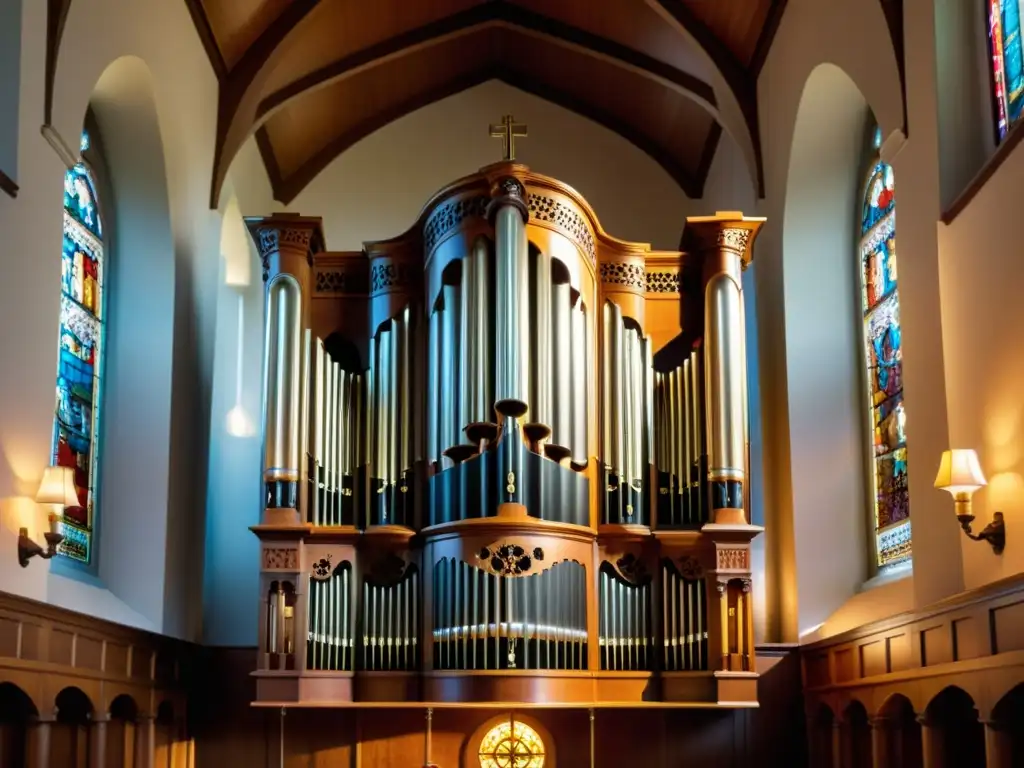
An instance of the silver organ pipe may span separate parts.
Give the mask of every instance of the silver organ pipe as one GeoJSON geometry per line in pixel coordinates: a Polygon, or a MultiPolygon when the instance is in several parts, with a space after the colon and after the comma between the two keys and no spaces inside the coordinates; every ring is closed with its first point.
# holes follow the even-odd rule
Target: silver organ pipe
{"type": "Polygon", "coordinates": [[[435,601],[432,627],[435,669],[470,670],[537,669],[587,669],[586,571],[582,565],[573,561],[560,562],[543,571],[517,576],[497,574],[454,558],[443,558],[435,563],[432,575],[435,601]]]}
{"type": "MultiPolygon", "coordinates": [[[[458,391],[457,387],[458,371],[457,331],[459,324],[458,290],[456,286],[443,285],[443,305],[440,319],[441,329],[439,398],[440,402],[439,427],[440,440],[439,447],[441,455],[450,448],[461,443],[459,426],[457,422],[458,391]]],[[[452,464],[449,458],[447,466],[452,464]]]]}
{"type": "Polygon", "coordinates": [[[440,309],[434,309],[430,314],[428,327],[427,370],[427,405],[426,409],[427,427],[427,439],[426,460],[429,465],[434,466],[435,462],[440,462],[439,437],[439,411],[437,407],[440,394],[439,386],[440,372],[440,346],[441,342],[440,309]]]}
{"type": "Polygon", "coordinates": [[[573,394],[571,451],[574,463],[578,466],[586,466],[588,459],[588,403],[592,401],[592,393],[590,366],[590,338],[585,307],[581,298],[573,306],[570,320],[572,369],[570,383],[573,394]]]}
{"type": "Polygon", "coordinates": [[[360,668],[369,671],[400,671],[417,669],[419,665],[418,636],[420,617],[420,603],[418,570],[409,564],[395,580],[383,582],[364,577],[361,592],[361,618],[362,628],[360,644],[360,668]]]}
{"type": "Polygon", "coordinates": [[[491,257],[489,240],[480,236],[475,242],[472,253],[475,303],[476,310],[473,332],[476,348],[476,360],[478,366],[476,396],[472,410],[475,419],[481,423],[491,423],[495,421],[493,406],[495,401],[494,382],[494,367],[491,318],[491,257]]]}
{"type": "Polygon", "coordinates": [[[351,671],[354,667],[355,662],[354,653],[355,641],[352,617],[353,610],[352,595],[352,565],[347,561],[342,561],[327,578],[321,579],[310,577],[307,606],[308,624],[306,665],[309,670],[351,671]]]}
{"type": "MultiPolygon", "coordinates": [[[[550,430],[552,423],[552,261],[543,251],[534,250],[531,254],[530,289],[529,293],[530,315],[530,357],[529,398],[530,410],[529,419],[532,424],[546,427],[550,430]]],[[[537,435],[543,435],[544,430],[539,430],[537,435]]]]}
{"type": "Polygon", "coordinates": [[[661,569],[663,609],[663,649],[662,668],[668,671],[696,671],[708,669],[708,627],[706,582],[703,577],[685,578],[670,560],[664,560],[661,569]]]}
{"type": "MultiPolygon", "coordinates": [[[[477,284],[475,273],[477,263],[472,254],[461,260],[460,306],[457,351],[459,358],[460,375],[456,380],[460,386],[457,425],[461,434],[468,425],[482,420],[475,417],[474,410],[476,394],[479,385],[477,357],[477,336],[475,332],[477,320],[477,284]]],[[[463,442],[460,435],[459,443],[463,442]]]]}
{"type": "Polygon", "coordinates": [[[515,205],[503,205],[498,208],[495,219],[495,284],[496,288],[495,381],[496,409],[518,418],[526,412],[528,392],[527,384],[530,380],[529,357],[524,350],[529,338],[529,303],[527,293],[529,282],[529,254],[523,214],[515,205]]]}
{"type": "Polygon", "coordinates": [[[599,570],[598,597],[598,627],[601,669],[621,671],[649,670],[655,667],[651,602],[653,594],[652,580],[647,579],[634,583],[624,580],[607,561],[599,570]]]}
{"type": "Polygon", "coordinates": [[[701,348],[695,348],[675,368],[666,372],[655,372],[653,377],[654,397],[659,412],[654,424],[655,451],[654,460],[658,486],[656,501],[659,526],[665,528],[701,525],[708,521],[706,482],[706,450],[702,426],[704,403],[701,348]]]}
{"type": "MultiPolygon", "coordinates": [[[[618,306],[606,300],[603,311],[604,359],[602,369],[603,446],[602,451],[606,475],[603,522],[613,524],[649,524],[648,502],[650,447],[654,402],[651,342],[643,336],[632,319],[624,319],[618,306]]],[[[670,386],[667,393],[669,404],[662,403],[662,410],[674,411],[672,404],[674,390],[670,386]]],[[[676,383],[675,377],[670,377],[670,383],[676,383]]]]}
{"type": "Polygon", "coordinates": [[[574,446],[573,422],[577,400],[586,408],[584,391],[573,389],[574,358],[573,317],[574,309],[571,303],[571,285],[567,282],[554,282],[551,291],[552,326],[551,335],[553,380],[552,443],[569,448],[571,453],[574,446]]]}

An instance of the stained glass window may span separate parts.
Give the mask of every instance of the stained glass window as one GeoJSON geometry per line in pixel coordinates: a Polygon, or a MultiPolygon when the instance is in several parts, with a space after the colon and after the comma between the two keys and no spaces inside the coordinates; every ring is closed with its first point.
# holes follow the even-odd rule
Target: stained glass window
{"type": "Polygon", "coordinates": [[[861,282],[861,301],[868,388],[868,407],[872,437],[872,483],[877,557],[879,566],[887,566],[909,559],[911,555],[911,538],[907,465],[906,426],[902,372],[902,348],[895,231],[894,173],[892,167],[879,158],[881,132],[876,128],[866,176],[861,213],[861,236],[859,247],[861,282]]]}
{"type": "MultiPolygon", "coordinates": [[[[51,463],[73,468],[79,506],[65,508],[61,529],[65,538],[59,549],[60,554],[86,564],[92,562],[97,470],[97,440],[100,418],[104,301],[104,256],[103,231],[98,208],[95,178],[83,160],[65,173],[59,336],[55,414],[51,463]]],[[[89,136],[83,132],[81,146],[83,153],[89,150],[89,136]]]]}
{"type": "Polygon", "coordinates": [[[545,761],[545,751],[543,742],[538,732],[525,723],[511,719],[492,727],[484,737],[479,748],[480,768],[543,768],[545,761]]]}
{"type": "Polygon", "coordinates": [[[990,49],[992,64],[992,83],[998,139],[1002,140],[1009,129],[1020,116],[1024,105],[1024,53],[1020,37],[1023,0],[986,0],[990,49]]]}

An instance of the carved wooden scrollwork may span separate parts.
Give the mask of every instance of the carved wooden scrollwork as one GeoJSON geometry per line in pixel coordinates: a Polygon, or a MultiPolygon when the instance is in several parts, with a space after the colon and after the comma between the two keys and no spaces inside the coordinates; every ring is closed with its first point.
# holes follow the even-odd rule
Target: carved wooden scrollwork
{"type": "Polygon", "coordinates": [[[467,218],[484,217],[490,200],[489,196],[474,196],[451,201],[436,209],[431,215],[424,228],[424,247],[428,253],[453,229],[457,227],[467,218]]]}
{"type": "Polygon", "coordinates": [[[646,278],[643,266],[636,264],[618,262],[600,263],[600,276],[602,284],[623,285],[642,291],[646,290],[646,278]]]}
{"type": "Polygon", "coordinates": [[[624,579],[632,584],[641,584],[649,581],[651,577],[644,561],[633,553],[627,553],[617,559],[615,565],[618,572],[624,579]]]}
{"type": "Polygon", "coordinates": [[[719,548],[717,554],[717,570],[728,570],[745,571],[749,570],[749,551],[744,548],[719,548]]]}
{"type": "Polygon", "coordinates": [[[312,568],[313,574],[315,578],[323,579],[329,577],[332,571],[332,555],[328,553],[324,557],[319,559],[313,563],[312,568]]]}
{"type": "Polygon", "coordinates": [[[676,294],[680,293],[680,277],[678,272],[674,271],[648,271],[645,276],[646,280],[646,291],[649,293],[671,293],[676,294]]]}
{"type": "Polygon", "coordinates": [[[575,241],[587,255],[592,264],[596,263],[596,249],[593,235],[581,215],[571,207],[547,196],[534,193],[529,196],[529,209],[531,217],[538,221],[549,222],[561,229],[575,241]]]}
{"type": "Polygon", "coordinates": [[[489,570],[496,574],[510,576],[517,576],[527,573],[533,568],[534,562],[543,562],[545,557],[542,548],[535,546],[531,552],[519,545],[509,543],[487,548],[482,548],[478,554],[479,558],[489,570]]]}
{"type": "Polygon", "coordinates": [[[396,584],[403,580],[415,566],[393,552],[389,552],[372,562],[366,577],[368,581],[374,584],[386,586],[396,584]]]}
{"type": "Polygon", "coordinates": [[[704,570],[698,558],[691,555],[686,555],[679,558],[679,571],[682,578],[688,581],[694,581],[704,577],[704,570]]]}
{"type": "Polygon", "coordinates": [[[263,549],[263,570],[268,571],[293,571],[298,569],[298,555],[297,550],[290,548],[279,548],[268,547],[263,549]]]}

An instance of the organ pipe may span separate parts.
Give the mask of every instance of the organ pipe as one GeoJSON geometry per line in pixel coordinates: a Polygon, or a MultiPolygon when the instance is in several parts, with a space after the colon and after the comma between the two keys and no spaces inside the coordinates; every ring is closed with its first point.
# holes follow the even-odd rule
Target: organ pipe
{"type": "Polygon", "coordinates": [[[579,466],[586,466],[588,459],[588,406],[591,376],[589,361],[590,337],[585,309],[581,298],[572,308],[570,328],[571,338],[571,355],[572,363],[570,384],[572,393],[572,431],[571,446],[573,461],[579,466]]]}
{"type": "Polygon", "coordinates": [[[518,418],[527,412],[528,383],[530,379],[529,356],[525,349],[529,338],[528,328],[529,306],[527,291],[529,281],[529,258],[522,203],[500,201],[495,218],[496,345],[495,408],[501,414],[518,418]]]}
{"type": "Polygon", "coordinates": [[[430,313],[428,329],[427,372],[427,405],[426,409],[427,423],[427,448],[426,455],[428,464],[432,465],[436,462],[440,463],[439,411],[437,405],[440,398],[441,327],[440,314],[442,309],[436,309],[430,313]]]}
{"type": "Polygon", "coordinates": [[[475,308],[473,334],[476,353],[475,358],[477,367],[473,374],[476,381],[475,394],[471,412],[473,420],[482,424],[494,423],[495,417],[493,407],[495,398],[494,387],[494,368],[491,317],[491,268],[490,245],[486,238],[478,237],[474,243],[472,256],[474,284],[473,288],[475,308]]]}
{"type": "Polygon", "coordinates": [[[295,506],[297,501],[292,490],[299,480],[300,439],[299,425],[301,396],[302,306],[301,289],[296,279],[290,274],[279,274],[270,281],[266,294],[264,377],[265,440],[264,479],[270,489],[270,506],[277,507],[295,506]]]}
{"type": "Polygon", "coordinates": [[[551,289],[552,324],[551,329],[551,353],[553,376],[552,442],[572,449],[574,445],[573,423],[577,399],[585,404],[582,391],[573,396],[574,351],[573,338],[573,307],[571,303],[571,285],[567,282],[555,282],[551,289]]]}
{"type": "Polygon", "coordinates": [[[552,260],[543,252],[535,250],[531,255],[532,268],[529,301],[531,310],[530,325],[530,420],[541,439],[549,434],[552,423],[552,390],[553,382],[552,359],[552,260]]]}

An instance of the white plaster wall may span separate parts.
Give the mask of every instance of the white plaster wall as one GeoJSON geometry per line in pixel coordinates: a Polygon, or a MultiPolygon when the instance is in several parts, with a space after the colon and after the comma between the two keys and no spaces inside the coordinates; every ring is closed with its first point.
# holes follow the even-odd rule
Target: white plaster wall
{"type": "Polygon", "coordinates": [[[322,216],[329,250],[358,249],[363,241],[396,236],[412,225],[429,196],[445,185],[501,158],[501,143],[488,137],[487,125],[508,112],[529,125],[529,137],[516,142],[517,159],[539,172],[558,178],[576,188],[592,205],[606,231],[619,238],[651,243],[656,248],[677,249],[686,216],[713,213],[716,206],[736,210],[752,206],[753,190],[741,156],[732,140],[724,136],[702,201],[690,201],[668,175],[649,156],[614,133],[556,105],[493,80],[409,114],[365,138],[327,166],[293,202],[287,210],[322,216]]]}
{"type": "MultiPolygon", "coordinates": [[[[139,56],[152,74],[169,210],[168,229],[149,238],[139,258],[161,268],[153,276],[155,305],[173,295],[173,311],[148,349],[139,349],[131,333],[121,336],[140,369],[132,387],[166,388],[170,360],[170,427],[149,421],[134,424],[133,438],[145,445],[147,469],[166,473],[166,487],[142,485],[130,478],[131,462],[115,462],[104,467],[105,498],[122,495],[123,504],[112,503],[102,526],[147,531],[146,536],[100,554],[102,587],[89,586],[55,574],[40,560],[21,570],[12,556],[0,558],[0,580],[5,590],[108,619],[184,637],[196,637],[200,602],[202,519],[206,466],[195,457],[205,457],[218,259],[219,215],[207,207],[216,113],[216,83],[184,3],[151,0],[75,0],[67,20],[55,84],[53,123],[68,144],[76,147],[86,108],[103,71],[121,56],[139,56]],[[147,355],[161,363],[147,368],[147,355]]],[[[11,330],[0,338],[5,365],[0,382],[0,478],[0,550],[13,553],[18,526],[28,524],[38,535],[44,519],[30,499],[49,455],[58,321],[62,162],[39,133],[43,115],[46,3],[23,5],[19,130],[19,198],[0,200],[0,229],[4,234],[4,258],[9,278],[0,284],[0,324],[11,330]]],[[[123,224],[145,229],[152,221],[123,224]]]]}

